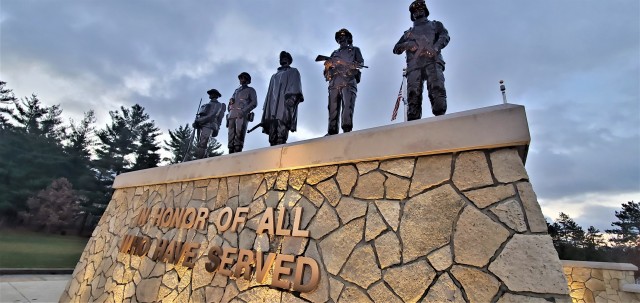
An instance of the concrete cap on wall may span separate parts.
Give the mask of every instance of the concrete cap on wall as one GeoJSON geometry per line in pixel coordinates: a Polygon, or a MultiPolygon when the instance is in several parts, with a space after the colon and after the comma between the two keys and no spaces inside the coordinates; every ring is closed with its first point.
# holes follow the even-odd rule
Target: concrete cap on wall
{"type": "Polygon", "coordinates": [[[430,155],[481,149],[508,147],[517,147],[524,164],[530,141],[529,129],[524,106],[511,104],[488,107],[373,128],[332,136],[318,138],[199,160],[125,173],[117,176],[112,188],[121,188],[196,180],[309,167],[414,156],[430,155]]]}

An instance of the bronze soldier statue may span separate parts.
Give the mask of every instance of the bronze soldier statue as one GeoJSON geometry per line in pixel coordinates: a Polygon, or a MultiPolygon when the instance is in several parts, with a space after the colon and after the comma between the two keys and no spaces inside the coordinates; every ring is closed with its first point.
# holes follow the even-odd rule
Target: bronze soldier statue
{"type": "Polygon", "coordinates": [[[198,131],[198,138],[195,155],[196,159],[204,159],[210,136],[217,137],[224,114],[226,110],[226,105],[217,101],[221,95],[218,90],[212,89],[206,92],[209,96],[210,102],[201,106],[192,127],[198,131]]]}
{"type": "Polygon", "coordinates": [[[341,121],[341,125],[343,132],[350,132],[353,127],[353,114],[355,105],[357,89],[357,85],[360,81],[361,71],[358,69],[363,67],[364,61],[360,49],[352,45],[353,41],[352,35],[348,30],[343,28],[336,32],[335,37],[336,42],[340,45],[339,49],[335,50],[325,62],[324,77],[329,83],[329,103],[328,108],[329,112],[328,127],[328,131],[327,135],[333,135],[339,133],[338,124],[338,119],[342,107],[341,121]]]}
{"type": "Polygon", "coordinates": [[[229,102],[229,113],[227,117],[228,137],[228,145],[229,153],[241,152],[243,148],[248,122],[253,120],[253,115],[252,110],[257,107],[257,95],[255,89],[247,85],[251,83],[251,77],[247,72],[242,72],[238,77],[241,86],[237,88],[229,102]]]}
{"type": "Polygon", "coordinates": [[[408,108],[407,117],[409,121],[422,118],[422,101],[423,83],[426,79],[429,99],[431,103],[432,113],[437,116],[445,114],[447,107],[444,72],[445,68],[445,63],[440,51],[449,43],[450,38],[447,31],[441,22],[427,19],[429,12],[424,0],[415,0],[409,7],[410,15],[413,22],[413,27],[406,31],[394,47],[393,53],[399,55],[406,51],[407,71],[406,69],[408,100],[408,108]]]}
{"type": "Polygon", "coordinates": [[[263,114],[261,122],[263,130],[262,132],[269,135],[269,141],[272,146],[286,143],[290,131],[295,132],[297,128],[298,104],[304,101],[304,99],[301,88],[301,81],[300,74],[297,69],[290,66],[292,62],[292,57],[287,51],[282,51],[279,56],[279,60],[280,66],[275,74],[271,77],[263,109],[263,114]]]}

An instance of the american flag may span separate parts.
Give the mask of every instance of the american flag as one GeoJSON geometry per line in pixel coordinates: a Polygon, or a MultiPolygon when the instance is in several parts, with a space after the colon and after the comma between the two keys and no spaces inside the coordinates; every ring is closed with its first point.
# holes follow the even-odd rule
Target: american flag
{"type": "Polygon", "coordinates": [[[401,85],[393,111],[391,119],[391,121],[394,121],[397,117],[398,110],[400,105],[400,103],[403,98],[402,91],[403,93],[403,89],[404,80],[401,84],[401,85]]]}

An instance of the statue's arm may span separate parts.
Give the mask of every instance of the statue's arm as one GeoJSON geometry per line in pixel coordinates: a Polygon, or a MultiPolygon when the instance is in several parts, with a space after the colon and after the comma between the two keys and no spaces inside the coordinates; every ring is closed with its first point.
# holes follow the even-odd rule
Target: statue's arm
{"type": "Polygon", "coordinates": [[[250,93],[250,102],[247,107],[245,111],[245,115],[249,113],[254,109],[257,107],[257,95],[255,89],[251,88],[250,93]]]}
{"type": "Polygon", "coordinates": [[[215,112],[214,112],[209,104],[206,104],[208,105],[204,105],[207,107],[206,114],[202,116],[197,116],[199,117],[195,120],[199,123],[205,123],[212,120],[214,118],[215,112]]]}
{"type": "Polygon", "coordinates": [[[359,48],[356,47],[355,50],[355,60],[358,65],[364,65],[364,60],[361,52],[359,48]]]}
{"type": "Polygon", "coordinates": [[[219,129],[226,111],[226,105],[223,103],[221,103],[222,108],[221,109],[219,112],[218,116],[216,118],[216,125],[217,125],[219,129]]]}
{"type": "Polygon", "coordinates": [[[393,51],[393,53],[399,55],[403,53],[403,52],[407,50],[407,46],[406,43],[407,41],[405,37],[407,32],[404,33],[399,40],[395,45],[393,51]]]}
{"type": "Polygon", "coordinates": [[[434,47],[438,49],[435,49],[438,51],[446,47],[450,41],[450,37],[447,30],[440,21],[435,21],[436,23],[436,28],[438,36],[438,40],[434,43],[434,47]]]}

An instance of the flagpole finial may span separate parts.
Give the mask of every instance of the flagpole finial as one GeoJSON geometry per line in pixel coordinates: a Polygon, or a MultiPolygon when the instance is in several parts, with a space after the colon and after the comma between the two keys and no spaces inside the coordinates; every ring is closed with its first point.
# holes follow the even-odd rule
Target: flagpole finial
{"type": "Polygon", "coordinates": [[[499,81],[500,85],[500,90],[502,94],[503,99],[503,103],[506,104],[507,104],[506,92],[506,88],[504,84],[504,80],[501,80],[499,81]]]}

